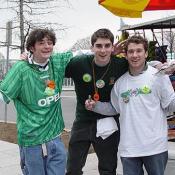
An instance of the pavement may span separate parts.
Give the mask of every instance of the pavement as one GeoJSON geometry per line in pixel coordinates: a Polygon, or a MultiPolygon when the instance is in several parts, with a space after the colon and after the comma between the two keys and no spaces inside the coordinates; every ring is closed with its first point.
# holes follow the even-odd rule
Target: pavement
{"type": "MultiPolygon", "coordinates": [[[[18,145],[0,140],[0,175],[22,175],[22,173],[20,169],[18,145]]],[[[88,154],[88,159],[87,157],[86,165],[83,170],[84,171],[84,175],[99,175],[98,171],[97,158],[95,153],[91,153],[93,154],[88,154]]],[[[175,142],[169,142],[169,161],[173,162],[173,167],[170,168],[173,173],[171,174],[174,175],[175,169],[175,142]],[[172,170],[172,168],[174,168],[174,170],[172,170]]],[[[117,171],[117,175],[122,175],[122,168],[121,163],[119,158],[118,168],[117,171]]],[[[169,172],[167,175],[171,175],[169,172]]]]}

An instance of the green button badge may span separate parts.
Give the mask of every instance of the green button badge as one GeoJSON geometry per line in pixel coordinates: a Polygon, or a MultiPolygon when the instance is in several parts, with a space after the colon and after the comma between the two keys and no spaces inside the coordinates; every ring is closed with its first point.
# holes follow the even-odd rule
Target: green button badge
{"type": "Polygon", "coordinates": [[[92,78],[90,74],[87,73],[83,75],[83,81],[86,82],[90,82],[92,78]]]}

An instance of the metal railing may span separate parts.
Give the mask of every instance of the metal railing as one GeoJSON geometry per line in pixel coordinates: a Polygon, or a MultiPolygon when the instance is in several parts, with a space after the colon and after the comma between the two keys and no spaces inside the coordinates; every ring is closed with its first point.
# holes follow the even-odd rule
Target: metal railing
{"type": "Polygon", "coordinates": [[[75,90],[74,85],[74,83],[72,79],[70,78],[64,78],[63,85],[63,90],[75,90]]]}

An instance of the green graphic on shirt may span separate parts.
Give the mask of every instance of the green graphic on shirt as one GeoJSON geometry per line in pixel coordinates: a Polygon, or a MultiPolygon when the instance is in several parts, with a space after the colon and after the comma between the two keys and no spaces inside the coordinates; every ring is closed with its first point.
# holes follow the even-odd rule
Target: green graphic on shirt
{"type": "Polygon", "coordinates": [[[125,99],[129,99],[131,97],[135,97],[141,94],[146,94],[144,95],[149,94],[151,93],[151,89],[146,85],[140,88],[132,89],[130,89],[125,92],[121,93],[121,97],[123,98],[123,101],[125,101],[125,99]]]}

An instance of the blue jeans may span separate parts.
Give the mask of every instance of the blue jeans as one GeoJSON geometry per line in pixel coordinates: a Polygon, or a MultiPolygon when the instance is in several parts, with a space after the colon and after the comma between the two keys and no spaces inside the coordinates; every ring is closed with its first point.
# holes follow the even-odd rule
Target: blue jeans
{"type": "Polygon", "coordinates": [[[46,157],[45,155],[44,157],[43,152],[42,145],[40,145],[25,147],[19,146],[20,150],[21,168],[24,175],[65,175],[66,163],[66,151],[63,143],[59,137],[58,137],[54,139],[46,143],[45,142],[47,153],[46,157]]]}
{"type": "Polygon", "coordinates": [[[164,173],[168,159],[168,151],[162,153],[154,155],[142,157],[121,157],[121,159],[123,167],[123,175],[144,175],[143,166],[143,164],[148,174],[149,175],[164,175],[164,173]]]}

